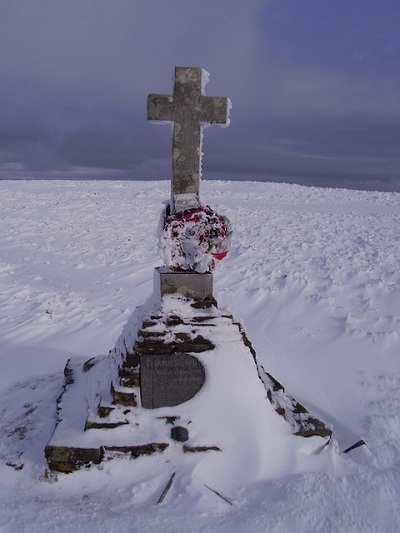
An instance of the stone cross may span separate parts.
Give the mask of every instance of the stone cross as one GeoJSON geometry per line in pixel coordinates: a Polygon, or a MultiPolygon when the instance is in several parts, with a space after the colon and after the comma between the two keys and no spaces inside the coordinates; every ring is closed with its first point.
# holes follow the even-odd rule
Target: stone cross
{"type": "Polygon", "coordinates": [[[174,122],[172,154],[173,168],[171,199],[172,212],[177,212],[200,205],[199,192],[201,169],[202,145],[202,131],[205,125],[214,124],[227,125],[230,106],[229,98],[222,97],[209,97],[205,96],[204,88],[208,80],[208,73],[201,68],[185,67],[176,67],[175,72],[174,95],[150,94],[148,98],[148,120],[174,122]]]}

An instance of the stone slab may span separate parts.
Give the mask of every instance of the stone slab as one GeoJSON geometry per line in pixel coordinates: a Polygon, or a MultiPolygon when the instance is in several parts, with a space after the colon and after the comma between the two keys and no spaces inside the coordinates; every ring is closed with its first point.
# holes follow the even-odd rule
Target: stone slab
{"type": "Polygon", "coordinates": [[[182,353],[175,353],[177,354],[141,355],[140,360],[141,402],[143,407],[149,409],[179,405],[193,398],[202,387],[205,381],[205,371],[201,362],[193,356],[182,353]]]}
{"type": "Polygon", "coordinates": [[[170,294],[180,294],[187,298],[205,300],[213,297],[213,277],[212,273],[177,272],[169,271],[162,271],[160,268],[159,272],[160,278],[160,287],[161,297],[170,294]]]}

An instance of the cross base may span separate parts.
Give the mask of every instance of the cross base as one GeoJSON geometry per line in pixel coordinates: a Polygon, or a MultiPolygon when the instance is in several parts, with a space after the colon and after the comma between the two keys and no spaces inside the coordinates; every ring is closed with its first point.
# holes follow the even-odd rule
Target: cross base
{"type": "Polygon", "coordinates": [[[196,300],[204,300],[213,298],[213,277],[212,273],[181,272],[177,271],[172,271],[165,267],[156,268],[156,289],[158,284],[161,297],[166,295],[175,294],[179,294],[186,298],[190,298],[196,300]]]}
{"type": "Polygon", "coordinates": [[[186,194],[173,194],[173,212],[175,213],[180,212],[185,210],[199,208],[201,204],[200,203],[198,194],[192,193],[188,193],[186,194]]]}

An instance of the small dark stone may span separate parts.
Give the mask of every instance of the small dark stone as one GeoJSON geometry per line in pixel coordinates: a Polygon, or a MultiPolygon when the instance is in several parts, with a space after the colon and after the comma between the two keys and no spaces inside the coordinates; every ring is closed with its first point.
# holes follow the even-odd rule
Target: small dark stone
{"type": "Polygon", "coordinates": [[[186,442],[189,438],[189,433],[187,429],[183,427],[180,426],[176,426],[171,429],[171,437],[174,441],[181,442],[186,442]]]}

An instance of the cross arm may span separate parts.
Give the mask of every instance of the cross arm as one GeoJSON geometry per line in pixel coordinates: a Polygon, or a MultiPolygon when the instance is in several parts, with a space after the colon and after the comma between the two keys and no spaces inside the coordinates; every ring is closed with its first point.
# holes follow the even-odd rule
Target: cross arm
{"type": "Polygon", "coordinates": [[[152,94],[148,94],[147,111],[147,120],[174,121],[174,97],[170,95],[152,94]]]}
{"type": "Polygon", "coordinates": [[[209,97],[202,95],[200,98],[200,106],[201,110],[200,115],[200,120],[201,122],[210,124],[214,123],[219,124],[228,124],[229,120],[230,100],[225,97],[209,97]]]}

